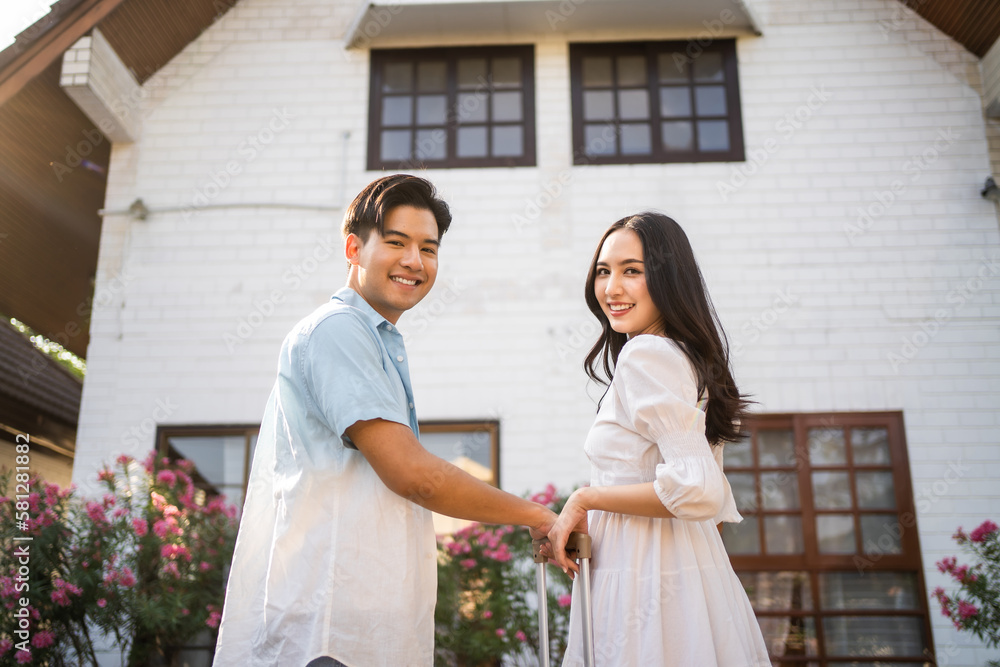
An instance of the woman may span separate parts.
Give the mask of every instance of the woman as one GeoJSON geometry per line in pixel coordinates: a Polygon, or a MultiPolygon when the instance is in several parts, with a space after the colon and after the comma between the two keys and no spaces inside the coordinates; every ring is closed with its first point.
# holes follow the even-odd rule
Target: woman
{"type": "MultiPolygon", "coordinates": [[[[563,550],[568,532],[588,527],[593,539],[592,596],[597,666],[737,667],[770,667],[767,651],[750,603],[730,564],[716,524],[742,521],[722,469],[722,443],[738,439],[740,420],[748,403],[738,390],[729,369],[727,349],[687,237],[676,222],[662,214],[644,213],[614,222],[600,242],[587,278],[586,301],[603,326],[603,333],[586,359],[587,375],[608,386],[584,447],[592,466],[591,485],[574,491],[549,535],[553,557],[563,569],[577,570],[563,550]],[[597,373],[598,360],[610,383],[597,373]]],[[[574,594],[569,643],[563,667],[583,665],[580,610],[574,594]]]]}

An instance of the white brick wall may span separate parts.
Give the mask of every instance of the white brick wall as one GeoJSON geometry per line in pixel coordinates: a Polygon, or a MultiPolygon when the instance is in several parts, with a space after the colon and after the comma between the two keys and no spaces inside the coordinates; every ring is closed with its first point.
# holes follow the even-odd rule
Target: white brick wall
{"type": "MultiPolygon", "coordinates": [[[[454,208],[455,224],[443,243],[438,287],[418,309],[404,318],[419,414],[425,419],[500,418],[504,487],[518,493],[554,481],[565,488],[588,477],[581,446],[601,391],[585,384],[580,362],[597,332],[580,296],[587,265],[601,232],[621,215],[651,207],[674,215],[688,231],[721,316],[736,347],[736,375],[765,412],[902,410],[904,417],[928,587],[944,583],[933,562],[955,551],[949,537],[959,524],[968,528],[998,512],[1000,374],[998,213],[977,194],[990,167],[995,128],[983,119],[978,61],[914,14],[899,14],[896,0],[774,0],[758,4],[765,35],[737,41],[748,163],[571,167],[568,42],[544,31],[510,40],[536,44],[537,168],[427,171],[454,208]],[[530,225],[518,226],[514,218],[560,177],[569,183],[530,225]],[[782,294],[793,303],[769,325],[756,326],[782,294]],[[958,484],[945,483],[944,470],[956,460],[968,466],[958,484]],[[947,315],[933,336],[923,337],[920,325],[941,310],[947,315]],[[799,111],[804,122],[789,132],[782,119],[799,111]],[[451,280],[459,297],[444,308],[442,295],[451,280]],[[830,98],[803,112],[816,89],[830,98]],[[739,186],[723,198],[719,183],[739,186]],[[859,209],[871,210],[871,222],[859,221],[859,209]]],[[[278,346],[290,326],[344,283],[337,230],[341,205],[378,174],[365,171],[368,53],[343,51],[339,44],[356,3],[309,0],[244,0],[146,84],[142,138],[113,150],[106,209],[119,212],[140,196],[154,212],[144,223],[113,214],[105,219],[75,472],[76,482],[86,485],[102,461],[130,448],[138,455],[152,446],[152,418],[175,425],[258,422],[273,377],[278,346]],[[283,300],[231,353],[224,338],[277,290],[283,300]],[[270,208],[189,208],[194,204],[309,204],[317,211],[270,208]],[[212,185],[233,161],[239,170],[223,188],[212,185]],[[266,131],[288,113],[287,127],[266,131]],[[253,156],[248,136],[261,142],[253,156]]],[[[987,652],[944,624],[932,606],[936,646],[949,665],[980,665],[987,652]]]]}

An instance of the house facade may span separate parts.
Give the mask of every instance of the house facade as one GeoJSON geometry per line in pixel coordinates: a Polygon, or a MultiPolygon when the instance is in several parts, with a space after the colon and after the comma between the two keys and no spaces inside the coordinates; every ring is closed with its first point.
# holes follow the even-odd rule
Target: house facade
{"type": "Polygon", "coordinates": [[[672,215],[687,231],[729,339],[737,382],[757,401],[748,441],[728,446],[725,465],[746,521],[724,529],[727,546],[757,611],[776,665],[884,665],[978,665],[995,656],[940,615],[928,592],[949,582],[934,563],[954,553],[953,531],[997,516],[1000,394],[1000,240],[996,205],[979,194],[1000,153],[995,122],[988,119],[987,64],[896,0],[620,1],[604,0],[358,3],[352,0],[242,0],[141,86],[121,75],[98,31],[79,41],[63,56],[63,87],[73,87],[95,57],[107,65],[105,101],[122,135],[112,145],[73,480],[88,489],[102,464],[125,452],[139,457],[152,448],[195,460],[206,483],[240,501],[263,405],[273,382],[280,343],[291,326],[345,284],[339,227],[344,207],[363,186],[385,172],[408,171],[431,179],[451,205],[455,222],[442,243],[438,284],[422,304],[401,319],[425,446],[514,493],[586,483],[590,471],[581,447],[602,390],[584,377],[581,363],[600,330],[583,301],[584,278],[598,239],[613,220],[650,208],[672,215]]]}

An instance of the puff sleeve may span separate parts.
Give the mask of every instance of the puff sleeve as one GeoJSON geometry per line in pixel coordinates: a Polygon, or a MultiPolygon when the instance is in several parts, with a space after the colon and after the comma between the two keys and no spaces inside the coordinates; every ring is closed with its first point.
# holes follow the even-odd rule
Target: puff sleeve
{"type": "Polygon", "coordinates": [[[656,445],[662,460],[656,465],[654,489],[661,502],[678,519],[694,521],[739,522],[742,518],[737,511],[731,488],[722,470],[721,457],[716,456],[705,435],[705,413],[698,408],[697,385],[693,367],[685,354],[673,340],[653,335],[641,335],[633,338],[625,345],[617,361],[614,380],[615,399],[635,432],[656,445]]]}

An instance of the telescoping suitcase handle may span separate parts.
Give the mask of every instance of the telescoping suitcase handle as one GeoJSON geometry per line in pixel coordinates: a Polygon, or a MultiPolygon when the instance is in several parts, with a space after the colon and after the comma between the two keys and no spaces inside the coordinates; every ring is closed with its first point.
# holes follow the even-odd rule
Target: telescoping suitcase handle
{"type": "MultiPolygon", "coordinates": [[[[585,667],[595,667],[594,639],[590,590],[590,566],[592,539],[587,533],[570,533],[565,549],[568,556],[578,561],[580,566],[579,577],[583,624],[584,656],[585,667]]],[[[537,565],[536,578],[538,601],[539,643],[539,662],[541,667],[550,667],[550,651],[548,626],[546,573],[545,566],[549,559],[541,554],[541,547],[550,541],[546,538],[532,541],[534,561],[537,565]]]]}

